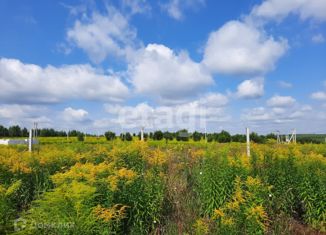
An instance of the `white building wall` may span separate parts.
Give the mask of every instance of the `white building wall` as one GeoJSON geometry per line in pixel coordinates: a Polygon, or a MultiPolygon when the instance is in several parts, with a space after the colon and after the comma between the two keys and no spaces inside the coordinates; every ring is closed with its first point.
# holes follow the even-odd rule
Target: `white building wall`
{"type": "MultiPolygon", "coordinates": [[[[28,144],[28,139],[15,139],[17,140],[9,139],[0,139],[0,145],[11,145],[24,144],[28,144]]],[[[39,142],[39,141],[34,139],[33,142],[33,144],[38,144],[39,142]]]]}

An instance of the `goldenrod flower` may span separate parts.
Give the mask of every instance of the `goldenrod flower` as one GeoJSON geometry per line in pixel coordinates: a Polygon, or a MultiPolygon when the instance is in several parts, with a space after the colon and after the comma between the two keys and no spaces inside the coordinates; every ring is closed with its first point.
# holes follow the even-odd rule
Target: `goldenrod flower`
{"type": "Polygon", "coordinates": [[[233,218],[231,217],[226,217],[222,218],[222,221],[221,221],[223,225],[231,226],[234,225],[235,222],[233,218]]]}
{"type": "Polygon", "coordinates": [[[215,218],[224,217],[225,215],[225,213],[220,209],[216,209],[215,208],[213,217],[215,218]]]}

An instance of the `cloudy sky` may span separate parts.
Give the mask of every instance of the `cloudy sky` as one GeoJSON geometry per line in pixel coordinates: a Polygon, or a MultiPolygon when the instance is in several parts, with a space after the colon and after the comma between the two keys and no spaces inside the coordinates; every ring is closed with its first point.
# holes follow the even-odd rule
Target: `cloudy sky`
{"type": "Polygon", "coordinates": [[[286,134],[296,127],[298,133],[326,133],[326,0],[320,0],[165,0],[93,0],[64,0],[60,1],[44,0],[1,0],[0,5],[0,124],[7,126],[15,124],[30,127],[35,120],[40,126],[66,130],[75,128],[94,133],[101,133],[106,130],[121,131],[137,131],[143,126],[147,129],[177,130],[181,128],[212,132],[224,129],[234,133],[243,133],[246,126],[259,133],[269,133],[278,130],[286,134]]]}

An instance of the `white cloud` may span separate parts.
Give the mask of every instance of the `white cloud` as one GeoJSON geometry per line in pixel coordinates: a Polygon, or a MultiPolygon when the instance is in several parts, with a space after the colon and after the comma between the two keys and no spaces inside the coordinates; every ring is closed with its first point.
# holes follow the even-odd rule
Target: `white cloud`
{"type": "Polygon", "coordinates": [[[77,20],[72,28],[68,29],[67,34],[67,39],[74,44],[85,51],[93,62],[99,63],[108,57],[126,57],[135,46],[136,37],[137,33],[135,29],[129,25],[128,19],[119,12],[119,11],[112,7],[108,7],[108,11],[106,15],[103,15],[97,12],[94,12],[91,17],[84,20],[77,20]]]}
{"type": "Polygon", "coordinates": [[[146,0],[122,0],[122,6],[129,9],[131,14],[140,14],[150,12],[151,8],[149,4],[148,4],[146,0]]]}
{"type": "Polygon", "coordinates": [[[144,95],[151,95],[159,98],[163,100],[183,99],[184,97],[189,96],[193,97],[195,95],[204,87],[214,83],[212,78],[209,73],[204,70],[200,64],[195,62],[190,59],[187,53],[183,52],[178,54],[173,52],[171,49],[163,45],[154,44],[150,44],[144,49],[140,50],[137,57],[129,66],[129,73],[131,78],[131,82],[135,88],[135,91],[144,95]]]}
{"type": "Polygon", "coordinates": [[[301,19],[305,20],[311,18],[320,21],[326,20],[326,0],[265,0],[263,3],[254,7],[251,13],[251,15],[258,17],[275,20],[279,21],[279,20],[284,18],[290,14],[295,14],[299,15],[301,19]]]}
{"type": "Polygon", "coordinates": [[[205,0],[169,0],[167,3],[162,5],[162,9],[166,11],[170,17],[171,17],[177,20],[180,20],[184,18],[184,11],[187,9],[197,10],[205,5],[205,0]]]}
{"type": "Polygon", "coordinates": [[[293,97],[289,96],[282,96],[276,95],[274,96],[268,100],[267,101],[267,105],[271,107],[287,107],[292,106],[294,105],[296,101],[293,97]]]}
{"type": "Polygon", "coordinates": [[[224,25],[218,30],[211,33],[206,45],[203,62],[212,72],[227,74],[246,75],[261,75],[271,70],[273,70],[277,61],[286,51],[288,47],[286,39],[276,40],[272,37],[267,37],[264,32],[251,25],[238,21],[230,21],[224,25]]]}
{"type": "Polygon", "coordinates": [[[263,96],[264,92],[264,79],[262,78],[256,78],[258,79],[246,80],[242,82],[242,83],[238,85],[236,95],[238,98],[251,99],[259,98],[259,97],[263,96]]]}
{"type": "Polygon", "coordinates": [[[243,115],[242,116],[243,119],[250,121],[263,121],[270,120],[272,118],[270,114],[268,113],[264,107],[258,107],[248,110],[245,111],[247,112],[243,115]]]}
{"type": "Polygon", "coordinates": [[[271,128],[271,124],[279,124],[291,122],[298,120],[302,120],[310,114],[312,109],[309,105],[302,105],[296,104],[298,105],[293,105],[289,107],[258,107],[250,109],[245,109],[242,114],[240,118],[244,121],[248,121],[257,124],[262,122],[265,123],[269,123],[269,128],[271,128]]]}
{"type": "Polygon", "coordinates": [[[312,40],[312,42],[317,43],[324,43],[325,42],[325,38],[324,37],[322,34],[315,34],[317,35],[313,35],[312,40]]]}
{"type": "Polygon", "coordinates": [[[293,86],[293,84],[285,81],[279,81],[278,84],[281,88],[292,88],[293,86]]]}
{"type": "Polygon", "coordinates": [[[12,104],[14,105],[2,104],[4,105],[0,105],[0,119],[2,124],[12,125],[14,124],[18,124],[23,126],[30,127],[32,126],[33,122],[37,122],[44,126],[50,123],[51,123],[51,121],[47,116],[48,112],[49,112],[48,108],[44,107],[45,106],[29,105],[22,105],[12,104]]]}
{"type": "Polygon", "coordinates": [[[82,109],[74,109],[70,107],[66,108],[65,108],[63,112],[62,112],[64,120],[70,122],[83,122],[83,121],[87,120],[88,116],[88,112],[86,110],[82,109]]]}
{"type": "Polygon", "coordinates": [[[16,103],[20,104],[33,103],[55,103],[62,102],[69,99],[97,100],[108,101],[122,101],[128,94],[128,89],[117,77],[104,74],[89,65],[65,65],[60,67],[56,67],[49,65],[44,68],[34,64],[25,64],[18,60],[12,59],[0,58],[0,84],[1,90],[0,97],[1,103],[16,103]]]}
{"type": "Polygon", "coordinates": [[[221,107],[227,105],[229,101],[227,97],[226,96],[219,93],[210,93],[199,99],[198,103],[201,105],[208,107],[221,107]]]}
{"type": "Polygon", "coordinates": [[[324,101],[322,100],[326,100],[326,92],[318,91],[320,92],[315,92],[311,94],[311,98],[313,99],[320,100],[324,101]]]}
{"type": "MultiPolygon", "coordinates": [[[[216,93],[209,93],[199,99],[194,101],[172,106],[159,106],[155,107],[151,106],[146,103],[140,103],[135,106],[105,105],[105,109],[109,114],[114,116],[109,121],[121,125],[124,129],[137,128],[144,126],[148,129],[172,129],[176,130],[180,128],[194,129],[203,129],[207,122],[222,122],[228,120],[229,116],[225,112],[225,106],[228,102],[228,98],[222,94],[216,93]]],[[[108,123],[106,120],[100,120],[96,123],[100,125],[108,123]]]]}

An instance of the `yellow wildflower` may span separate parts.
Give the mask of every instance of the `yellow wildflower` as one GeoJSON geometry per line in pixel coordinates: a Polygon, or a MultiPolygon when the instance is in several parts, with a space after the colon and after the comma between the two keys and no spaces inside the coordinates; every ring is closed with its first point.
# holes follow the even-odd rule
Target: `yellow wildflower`
{"type": "Polygon", "coordinates": [[[118,176],[112,175],[108,177],[108,182],[110,186],[112,191],[113,191],[117,190],[118,186],[118,180],[119,182],[118,176]]]}
{"type": "Polygon", "coordinates": [[[208,224],[204,219],[200,218],[201,219],[197,219],[194,225],[194,228],[196,232],[196,234],[208,234],[209,232],[209,226],[208,224]]]}
{"type": "Polygon", "coordinates": [[[233,223],[235,223],[233,218],[231,217],[226,217],[222,218],[222,221],[221,221],[223,225],[231,226],[235,224],[233,223]]]}
{"type": "Polygon", "coordinates": [[[238,201],[232,201],[226,204],[226,208],[230,210],[238,210],[240,208],[239,203],[238,201]]]}
{"type": "Polygon", "coordinates": [[[224,212],[220,209],[215,209],[214,212],[213,218],[225,217],[223,216],[225,216],[224,212]]]}
{"type": "Polygon", "coordinates": [[[261,183],[260,179],[251,177],[252,176],[249,176],[246,181],[246,185],[249,186],[260,186],[261,184],[261,183]]]}
{"type": "Polygon", "coordinates": [[[108,222],[114,219],[122,219],[125,215],[125,211],[127,207],[128,206],[122,206],[118,204],[117,204],[110,208],[103,208],[102,206],[98,205],[98,206],[94,208],[93,212],[97,217],[97,218],[101,219],[105,222],[108,222]]]}
{"type": "Polygon", "coordinates": [[[242,191],[240,190],[236,190],[234,197],[234,199],[240,203],[244,202],[245,201],[242,195],[242,191]]]}
{"type": "Polygon", "coordinates": [[[6,190],[6,191],[5,195],[8,196],[10,196],[16,192],[17,192],[17,190],[21,187],[22,183],[22,182],[23,181],[19,180],[15,182],[6,190]]]}
{"type": "Polygon", "coordinates": [[[263,220],[267,219],[267,214],[264,209],[263,206],[259,205],[259,206],[252,207],[248,209],[247,216],[249,217],[253,217],[263,219],[265,219],[263,220]]]}
{"type": "Polygon", "coordinates": [[[128,180],[132,180],[136,177],[136,173],[132,170],[130,170],[126,168],[122,168],[119,170],[118,171],[117,175],[121,178],[127,179],[128,180]]]}
{"type": "Polygon", "coordinates": [[[147,158],[148,162],[152,165],[158,165],[160,166],[164,164],[165,162],[166,164],[167,159],[166,154],[160,150],[158,149],[157,149],[153,151],[152,152],[151,156],[148,156],[147,158]]]}

